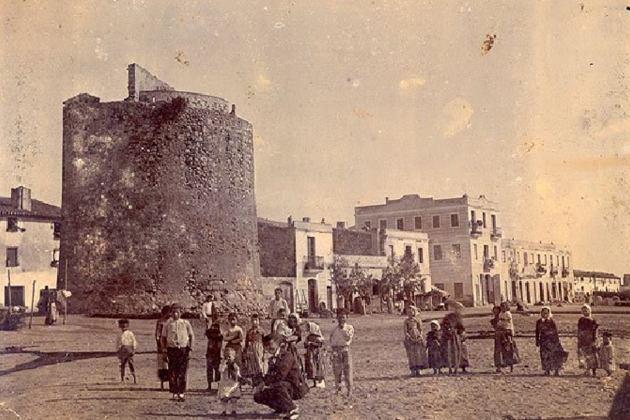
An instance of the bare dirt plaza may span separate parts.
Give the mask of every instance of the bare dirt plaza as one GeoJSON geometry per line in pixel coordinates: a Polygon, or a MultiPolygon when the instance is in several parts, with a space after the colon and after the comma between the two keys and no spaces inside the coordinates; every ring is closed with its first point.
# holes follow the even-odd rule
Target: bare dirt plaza
{"type": "MultiPolygon", "coordinates": [[[[619,369],[609,378],[601,370],[597,378],[585,377],[577,366],[575,333],[579,307],[573,306],[554,310],[554,318],[559,327],[562,344],[571,354],[561,377],[543,377],[533,335],[536,316],[514,315],[518,345],[523,359],[512,374],[494,374],[490,315],[484,315],[485,309],[469,310],[464,322],[469,335],[470,373],[456,376],[432,376],[425,371],[422,378],[409,378],[402,340],[402,316],[394,315],[351,316],[349,321],[357,330],[352,347],[355,367],[355,394],[351,400],[335,395],[330,368],[327,373],[327,389],[314,389],[299,403],[302,419],[606,419],[615,399],[617,408],[626,395],[628,385],[627,372],[619,369]]],[[[204,419],[219,418],[221,407],[214,394],[206,392],[205,367],[205,339],[201,320],[193,320],[196,342],[189,370],[187,400],[182,403],[171,401],[168,391],[160,391],[155,369],[154,320],[131,320],[131,327],[139,340],[139,352],[136,356],[139,384],[119,383],[118,362],[114,350],[117,331],[116,320],[70,316],[67,325],[44,327],[42,317],[35,318],[33,328],[0,333],[0,419],[204,419]]],[[[619,308],[605,308],[607,313],[599,313],[596,307],[594,315],[602,329],[613,333],[618,362],[628,362],[630,358],[630,315],[619,308]]],[[[239,402],[237,419],[275,418],[270,410],[253,402],[250,387],[244,387],[244,396],[239,402]]],[[[333,319],[316,319],[327,337],[334,325],[333,319]]],[[[440,318],[445,312],[421,313],[423,321],[440,318]]],[[[424,321],[422,330],[427,331],[428,325],[424,321]]]]}

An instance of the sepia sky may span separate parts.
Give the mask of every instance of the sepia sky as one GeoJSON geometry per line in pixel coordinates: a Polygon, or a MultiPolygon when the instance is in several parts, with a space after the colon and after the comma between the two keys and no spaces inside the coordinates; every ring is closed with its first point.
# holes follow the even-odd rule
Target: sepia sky
{"type": "Polygon", "coordinates": [[[107,101],[122,100],[127,95],[126,65],[136,62],[178,90],[205,93],[224,98],[237,106],[237,114],[254,125],[258,216],[279,220],[309,216],[316,220],[353,222],[353,206],[383,203],[386,196],[393,198],[412,193],[439,198],[483,194],[502,206],[501,224],[508,237],[566,244],[573,249],[575,268],[630,273],[630,13],[624,1],[333,1],[139,1],[68,1],[0,0],[0,196],[8,196],[10,187],[21,184],[32,188],[34,198],[61,205],[62,101],[84,91],[107,101]],[[490,51],[482,50],[487,35],[497,36],[490,51]]]}

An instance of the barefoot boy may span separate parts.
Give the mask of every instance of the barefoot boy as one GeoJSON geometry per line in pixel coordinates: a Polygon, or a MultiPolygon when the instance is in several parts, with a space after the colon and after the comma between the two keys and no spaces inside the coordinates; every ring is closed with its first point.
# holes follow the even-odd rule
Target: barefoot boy
{"type": "Polygon", "coordinates": [[[129,365],[129,369],[133,377],[134,384],[138,382],[135,373],[135,369],[133,356],[137,347],[137,342],[133,332],[129,330],[129,320],[125,319],[118,320],[118,325],[122,332],[117,340],[117,349],[120,362],[120,368],[121,382],[124,382],[125,376],[125,369],[127,364],[129,365]]]}

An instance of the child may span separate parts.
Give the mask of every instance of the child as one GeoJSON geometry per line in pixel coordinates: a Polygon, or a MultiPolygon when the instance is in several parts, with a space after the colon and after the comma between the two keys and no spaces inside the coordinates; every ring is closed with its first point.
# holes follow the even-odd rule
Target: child
{"type": "Polygon", "coordinates": [[[120,368],[121,382],[124,382],[125,376],[125,369],[127,364],[129,365],[129,369],[133,377],[134,384],[138,383],[135,373],[135,369],[133,357],[137,346],[137,342],[135,336],[132,331],[129,330],[129,320],[125,319],[119,319],[118,325],[122,332],[117,341],[117,349],[120,362],[120,368]]]}
{"type": "Polygon", "coordinates": [[[441,328],[442,332],[441,344],[445,364],[448,368],[448,374],[456,374],[459,367],[463,365],[464,357],[462,346],[462,342],[463,326],[460,317],[455,313],[448,313],[443,319],[441,328]]]}
{"type": "Polygon", "coordinates": [[[228,321],[230,325],[227,331],[224,335],[224,339],[226,348],[232,348],[235,353],[235,362],[241,369],[243,363],[242,350],[244,335],[242,328],[238,325],[237,326],[238,320],[237,314],[232,312],[228,316],[228,321]]]}
{"type": "Polygon", "coordinates": [[[305,359],[305,364],[306,378],[314,381],[314,387],[321,388],[325,388],[324,374],[325,370],[325,350],[323,349],[324,339],[319,326],[316,323],[305,320],[300,321],[300,328],[305,337],[304,344],[306,350],[305,359]]]}
{"type": "Polygon", "coordinates": [[[546,306],[541,309],[541,317],[537,322],[535,336],[536,338],[535,345],[540,348],[540,354],[542,367],[546,376],[550,375],[552,369],[554,372],[555,376],[559,376],[559,371],[568,355],[564,350],[560,342],[558,331],[555,322],[553,321],[551,311],[549,307],[546,306]]]}
{"type": "Polygon", "coordinates": [[[233,347],[226,347],[224,351],[224,359],[221,363],[219,370],[221,374],[221,378],[219,382],[218,397],[223,404],[224,409],[221,415],[223,416],[227,416],[228,405],[231,405],[231,415],[236,416],[236,406],[237,400],[241,397],[240,380],[241,378],[240,369],[235,360],[236,353],[233,347]]]}
{"type": "Polygon", "coordinates": [[[284,308],[280,308],[277,313],[277,317],[272,321],[271,328],[271,333],[283,339],[290,336],[292,332],[288,325],[287,312],[284,308]]]}
{"type": "Polygon", "coordinates": [[[426,340],[426,346],[428,350],[428,366],[433,369],[433,374],[441,374],[441,369],[443,365],[443,358],[441,344],[441,334],[439,322],[433,319],[430,324],[431,330],[427,333],[426,340]]]}
{"type": "Polygon", "coordinates": [[[206,359],[206,367],[208,390],[212,390],[212,382],[219,382],[221,378],[221,374],[219,370],[221,359],[221,351],[223,342],[223,338],[218,321],[214,321],[206,332],[206,336],[208,340],[207,344],[206,359]]]}
{"type": "Polygon", "coordinates": [[[597,335],[598,325],[596,321],[592,316],[591,306],[584,304],[581,310],[583,316],[578,320],[578,358],[580,367],[585,369],[585,375],[588,376],[592,370],[592,376],[596,376],[596,372],[598,365],[597,342],[597,335]]]}
{"type": "Polygon", "coordinates": [[[339,309],[337,315],[338,326],[331,331],[330,340],[332,353],[331,358],[337,394],[341,393],[341,379],[343,374],[345,380],[348,398],[352,396],[353,374],[353,365],[350,350],[350,346],[352,342],[354,334],[354,327],[346,323],[348,316],[345,309],[339,309]]]}
{"type": "Polygon", "coordinates": [[[602,336],[603,336],[603,340],[599,355],[600,357],[600,364],[601,368],[605,370],[610,377],[616,369],[615,362],[614,349],[611,338],[612,338],[612,334],[609,332],[604,332],[602,336]]]}
{"type": "Polygon", "coordinates": [[[422,334],[421,321],[416,318],[417,310],[415,306],[408,306],[406,310],[408,317],[403,323],[405,337],[403,343],[406,350],[409,364],[409,368],[411,372],[410,376],[415,377],[420,376],[420,370],[426,368],[427,361],[426,348],[422,339],[422,334]]]}
{"type": "Polygon", "coordinates": [[[251,378],[252,383],[252,387],[256,388],[262,381],[264,370],[263,358],[264,354],[264,349],[262,339],[264,333],[260,327],[260,320],[258,314],[253,314],[251,318],[251,327],[248,331],[245,338],[245,355],[246,375],[251,378]]]}

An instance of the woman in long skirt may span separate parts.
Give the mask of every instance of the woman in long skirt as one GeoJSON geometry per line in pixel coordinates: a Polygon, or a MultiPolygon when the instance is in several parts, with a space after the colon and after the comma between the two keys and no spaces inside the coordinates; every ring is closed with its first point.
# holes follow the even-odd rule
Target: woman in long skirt
{"type": "Polygon", "coordinates": [[[461,367],[463,359],[463,352],[461,338],[463,337],[457,332],[460,330],[459,325],[463,325],[459,316],[454,313],[448,313],[443,319],[441,328],[442,332],[442,348],[445,366],[448,368],[448,373],[457,374],[457,370],[461,367]]]}
{"type": "Polygon", "coordinates": [[[420,376],[420,370],[427,368],[427,356],[426,347],[422,337],[421,321],[416,318],[417,312],[417,308],[414,306],[409,306],[407,309],[408,318],[404,322],[404,330],[405,338],[403,343],[406,350],[409,364],[409,368],[411,372],[411,376],[420,376]]]}
{"type": "Polygon", "coordinates": [[[160,317],[156,323],[155,336],[157,351],[157,374],[161,384],[161,389],[164,389],[164,383],[168,381],[168,368],[166,347],[165,349],[162,345],[162,334],[163,326],[169,321],[171,309],[169,305],[165,305],[162,309],[160,317]]]}
{"type": "Polygon", "coordinates": [[[263,361],[264,351],[262,339],[264,333],[260,326],[260,320],[257,314],[251,316],[251,328],[247,331],[245,339],[245,348],[244,352],[245,362],[245,371],[244,375],[251,379],[253,387],[257,387],[262,381],[263,376],[265,372],[263,361]]]}
{"type": "Polygon", "coordinates": [[[560,342],[558,331],[555,323],[552,318],[551,309],[546,306],[541,309],[541,317],[536,324],[536,346],[539,347],[542,367],[545,375],[550,375],[550,371],[554,371],[555,376],[559,376],[559,372],[567,356],[560,342]]]}
{"type": "Polygon", "coordinates": [[[514,330],[512,316],[506,303],[493,308],[493,317],[491,323],[495,331],[494,348],[494,362],[497,373],[501,372],[502,368],[507,367],[513,372],[513,366],[519,362],[516,347],[513,336],[514,330]]]}
{"type": "Polygon", "coordinates": [[[325,388],[324,376],[325,368],[325,358],[323,345],[324,343],[324,337],[321,332],[320,327],[316,323],[305,320],[300,321],[300,330],[305,338],[304,345],[306,349],[305,360],[305,370],[307,379],[314,380],[314,387],[325,388]]]}
{"type": "Polygon", "coordinates": [[[584,374],[589,375],[592,370],[593,376],[596,376],[596,372],[598,365],[597,342],[597,335],[598,325],[596,321],[592,316],[592,311],[590,305],[584,304],[581,311],[583,316],[578,320],[578,358],[580,367],[586,370],[584,374]]]}

